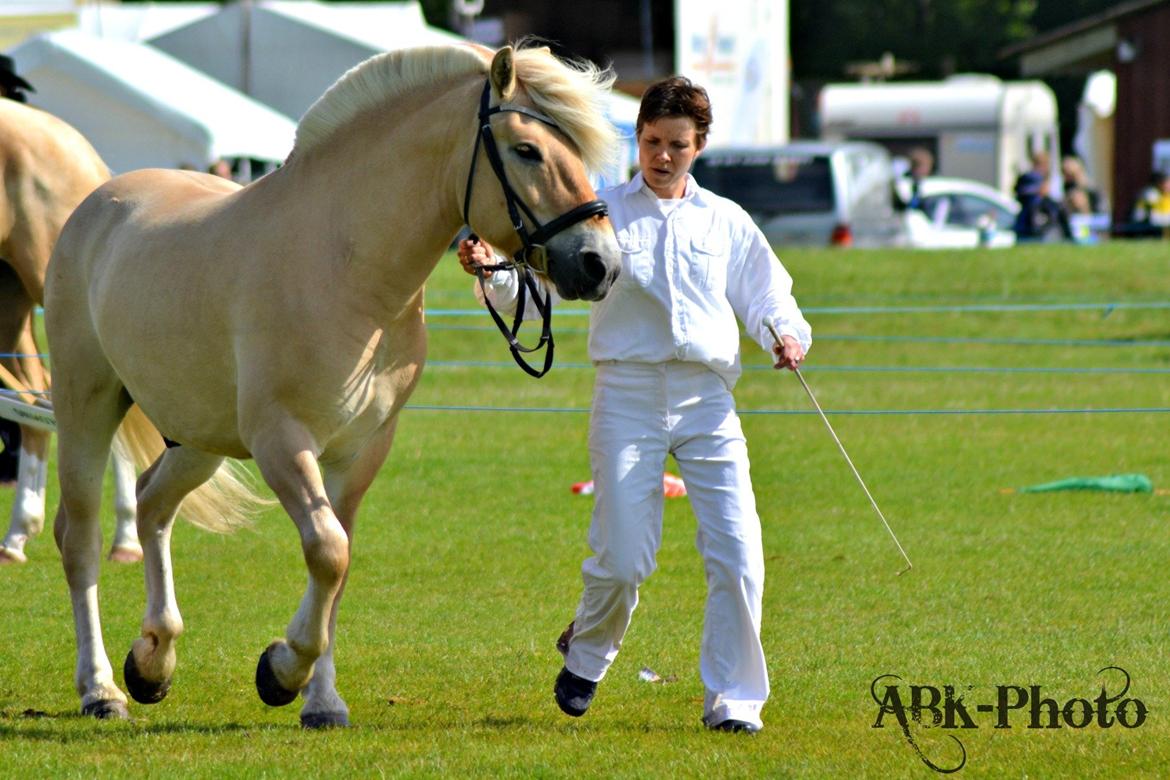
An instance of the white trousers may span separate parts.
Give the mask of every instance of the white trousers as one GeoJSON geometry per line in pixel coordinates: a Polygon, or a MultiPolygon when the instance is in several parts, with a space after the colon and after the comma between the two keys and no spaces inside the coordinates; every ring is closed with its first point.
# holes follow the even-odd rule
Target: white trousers
{"type": "Polygon", "coordinates": [[[764,573],[760,524],[750,480],[746,444],[731,394],[719,376],[699,363],[671,362],[659,364],[605,363],[597,367],[589,442],[596,501],[588,541],[594,554],[582,566],[584,588],[565,665],[573,674],[598,682],[613,663],[638,601],[638,586],[652,573],[661,540],[664,495],[662,477],[668,454],[675,455],[698,524],[696,544],[704,563],[708,588],[700,660],[700,673],[706,689],[704,719],[710,726],[731,718],[760,725],[760,711],[770,691],[760,636],[761,607],[764,573]]]}

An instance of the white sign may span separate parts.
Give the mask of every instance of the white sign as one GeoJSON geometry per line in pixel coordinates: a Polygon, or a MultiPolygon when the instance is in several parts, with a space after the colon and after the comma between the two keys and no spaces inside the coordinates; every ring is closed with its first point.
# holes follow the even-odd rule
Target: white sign
{"type": "Polygon", "coordinates": [[[24,403],[9,396],[0,394],[0,418],[7,419],[15,422],[51,432],[55,432],[56,428],[55,416],[51,410],[24,403]]]}
{"type": "Polygon", "coordinates": [[[675,0],[676,42],[676,72],[689,78],[706,89],[712,101],[713,118],[709,139],[710,146],[759,146],[783,143],[788,140],[789,90],[788,0],[675,0]]]}

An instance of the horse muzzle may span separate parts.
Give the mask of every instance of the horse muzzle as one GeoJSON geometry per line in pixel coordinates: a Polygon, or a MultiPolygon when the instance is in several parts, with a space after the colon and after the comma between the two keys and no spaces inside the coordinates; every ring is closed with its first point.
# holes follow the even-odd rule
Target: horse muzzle
{"type": "Polygon", "coordinates": [[[567,300],[597,301],[604,298],[618,277],[621,267],[621,253],[607,221],[604,229],[571,230],[554,237],[545,247],[546,268],[545,273],[555,286],[560,297],[567,300]]]}

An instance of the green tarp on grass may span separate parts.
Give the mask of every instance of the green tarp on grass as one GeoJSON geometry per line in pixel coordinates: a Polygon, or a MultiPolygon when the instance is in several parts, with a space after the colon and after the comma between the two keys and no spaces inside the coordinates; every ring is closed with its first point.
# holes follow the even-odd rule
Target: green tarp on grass
{"type": "Polygon", "coordinates": [[[1046,483],[1019,488],[1017,492],[1024,493],[1046,492],[1068,490],[1089,490],[1130,493],[1153,493],[1153,486],[1151,480],[1143,474],[1123,474],[1097,477],[1074,477],[1046,483]]]}

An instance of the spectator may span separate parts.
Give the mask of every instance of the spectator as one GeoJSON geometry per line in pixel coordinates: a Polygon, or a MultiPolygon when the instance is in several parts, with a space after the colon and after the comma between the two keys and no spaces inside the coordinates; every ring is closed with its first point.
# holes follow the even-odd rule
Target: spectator
{"type": "Polygon", "coordinates": [[[1160,170],[1156,170],[1151,173],[1148,186],[1140,193],[1134,209],[1133,218],[1134,222],[1148,228],[1156,234],[1160,228],[1163,233],[1170,232],[1170,175],[1160,170]]]}
{"type": "Polygon", "coordinates": [[[16,423],[6,419],[0,419],[0,445],[4,448],[0,452],[0,487],[10,487],[17,484],[21,444],[21,432],[19,427],[16,423]]]}
{"type": "Polygon", "coordinates": [[[923,205],[920,187],[922,179],[934,173],[934,155],[924,147],[916,147],[910,151],[908,156],[910,165],[908,175],[910,182],[909,196],[905,204],[907,208],[923,209],[923,205]]]}
{"type": "Polygon", "coordinates": [[[230,163],[222,158],[218,158],[208,166],[208,173],[230,180],[233,179],[232,170],[230,163]]]}
{"type": "Polygon", "coordinates": [[[0,54],[0,96],[22,103],[27,103],[27,97],[24,93],[25,90],[36,92],[31,84],[17,74],[15,67],[15,63],[11,57],[0,54]]]}
{"type": "Polygon", "coordinates": [[[1033,153],[1031,160],[1032,168],[1019,176],[1015,184],[1015,195],[1021,207],[1016,219],[1015,232],[1020,240],[1041,240],[1055,226],[1059,225],[1065,238],[1070,235],[1065,216],[1059,204],[1051,197],[1049,177],[1051,172],[1050,159],[1047,152],[1041,150],[1033,153]]]}
{"type": "Polygon", "coordinates": [[[1081,160],[1075,156],[1067,156],[1062,159],[1061,166],[1064,194],[1062,204],[1066,214],[1087,214],[1100,213],[1102,209],[1100,195],[1092,186],[1081,160]]]}

